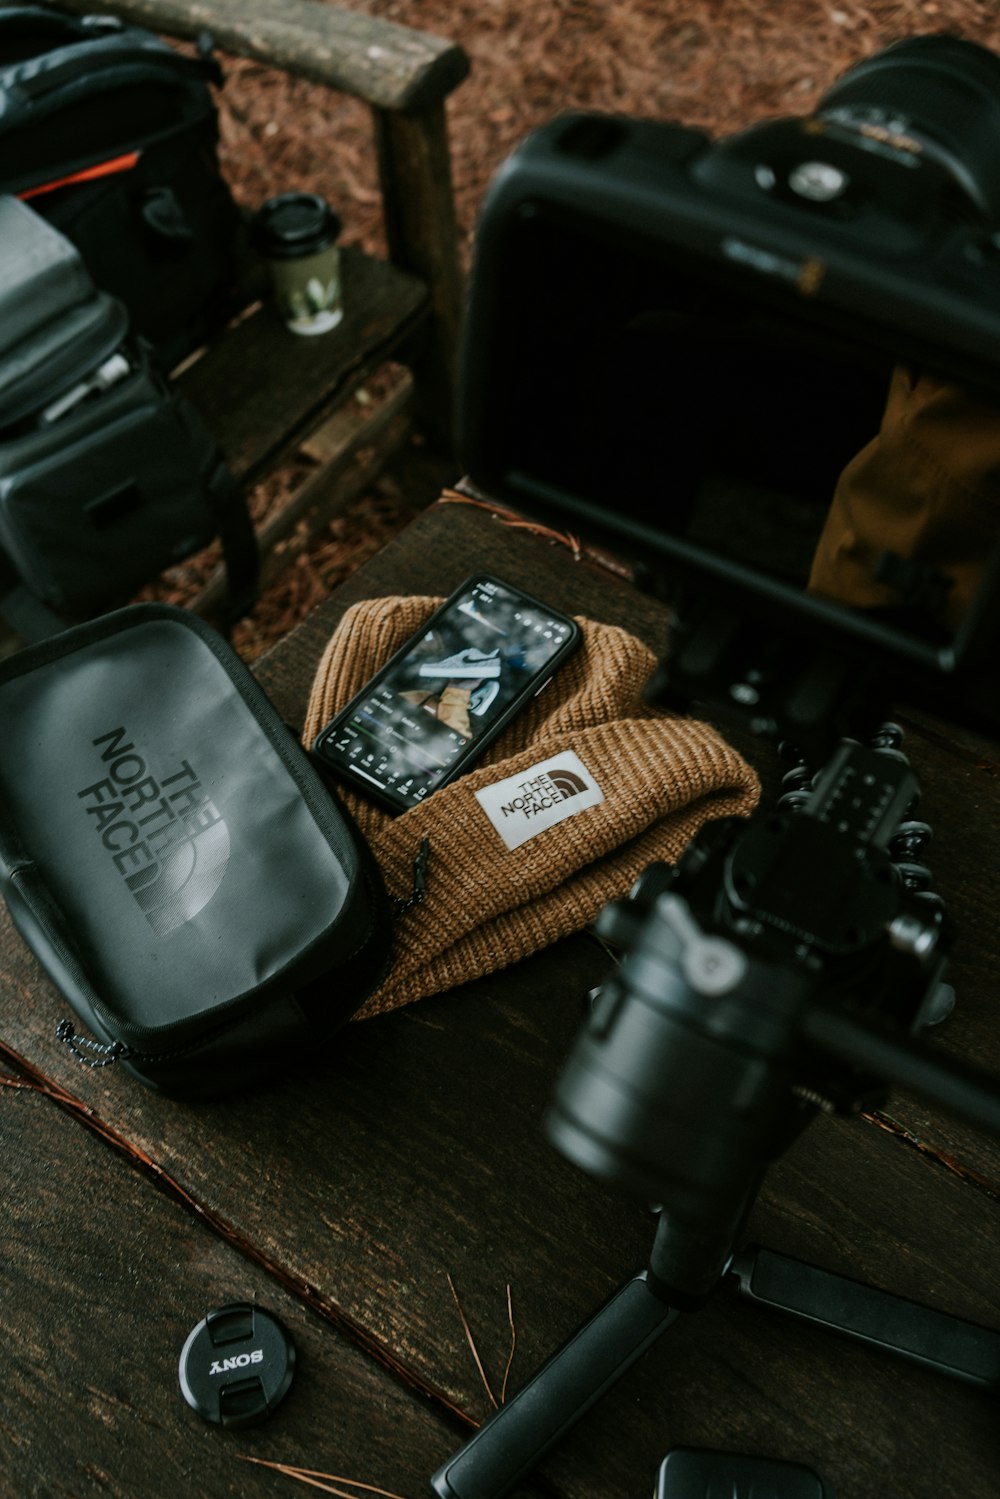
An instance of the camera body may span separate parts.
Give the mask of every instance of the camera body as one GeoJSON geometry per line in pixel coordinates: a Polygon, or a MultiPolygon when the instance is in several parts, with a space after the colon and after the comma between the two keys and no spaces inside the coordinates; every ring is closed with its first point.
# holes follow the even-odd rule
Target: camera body
{"type": "MultiPolygon", "coordinates": [[[[537,131],[503,166],[483,204],[463,347],[458,447],[478,487],[554,524],[637,558],[647,573],[673,581],[718,623],[720,611],[736,622],[729,637],[753,635],[758,663],[714,662],[724,692],[736,685],[732,674],[765,676],[777,641],[787,678],[791,636],[809,663],[833,652],[849,671],[876,669],[892,695],[927,704],[953,717],[1000,717],[991,663],[1000,624],[996,558],[984,559],[981,587],[956,627],[945,632],[910,608],[863,612],[809,590],[809,565],[839,474],[879,429],[893,369],[931,370],[1000,414],[1000,170],[980,139],[984,119],[1000,141],[1000,60],[969,43],[922,37],[847,73],[810,118],[772,120],[718,143],[694,128],[595,114],[566,115],[537,131]],[[919,129],[891,100],[913,88],[914,67],[923,103],[919,129]]],[[[705,685],[680,662],[673,677],[690,697],[705,685]]]]}

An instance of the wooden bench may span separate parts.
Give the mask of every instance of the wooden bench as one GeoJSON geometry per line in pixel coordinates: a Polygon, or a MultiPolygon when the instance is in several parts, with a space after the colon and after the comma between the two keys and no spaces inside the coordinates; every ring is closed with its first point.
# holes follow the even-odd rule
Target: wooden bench
{"type": "MultiPolygon", "coordinates": [[[[539,1123],[608,953],[582,932],[508,969],[348,1029],[306,1067],[250,1094],[196,1106],[175,1103],[111,1069],[83,1070],[54,1036],[66,1008],[0,910],[0,1139],[3,1143],[5,1252],[0,1258],[4,1347],[5,1494],[277,1496],[306,1491],[258,1462],[286,1463],[357,1481],[313,1480],[345,1494],[364,1482],[411,1499],[430,1493],[428,1478],[489,1412],[512,1354],[511,1395],[622,1280],[646,1263],[655,1222],[644,1206],[619,1197],[546,1144],[539,1123]],[[177,1359],[187,1333],[211,1306],[253,1297],[284,1320],[301,1354],[292,1389],[269,1423],[248,1431],[214,1431],[186,1406],[177,1387],[177,1359]]],[[[998,1450],[995,1396],[738,1300],[728,1287],[674,1326],[521,1486],[517,1499],[623,1499],[652,1492],[658,1465],[671,1447],[708,1447],[810,1464],[842,1499],[996,1499],[998,1450]]],[[[748,1231],[769,1247],[994,1327],[1000,1326],[1000,1144],[902,1092],[877,1116],[818,1118],[768,1173],[748,1231]]],[[[661,651],[669,628],[666,608],[473,504],[432,506],[256,665],[257,674],[287,721],[300,725],[320,654],[347,607],[366,597],[447,593],[489,556],[491,568],[555,606],[624,626],[661,651]]],[[[915,716],[906,720],[908,746],[934,827],[933,874],[961,933],[952,978],[960,999],[938,1042],[945,1052],[1000,1072],[997,1008],[1000,786],[995,745],[915,716]]],[[[744,745],[775,794],[784,766],[746,733],[744,745]]]]}
{"type": "MultiPolygon", "coordinates": [[[[313,0],[285,0],[277,7],[260,0],[112,0],[97,7],[92,0],[58,0],[59,9],[81,14],[99,9],[173,39],[192,39],[208,32],[221,52],[256,61],[361,100],[370,108],[388,251],[384,261],[348,246],[344,254],[344,318],[334,338],[303,339],[289,333],[262,295],[260,265],[242,290],[249,312],[235,321],[178,378],[182,389],[201,410],[239,482],[248,490],[296,452],[303,440],[338,411],[343,417],[304,487],[259,532],[264,587],[278,570],[276,544],[293,530],[316,530],[353,499],[417,429],[442,451],[450,449],[458,334],[463,292],[444,101],[470,71],[467,57],[457,45],[436,36],[313,0]],[[343,413],[350,396],[390,358],[408,366],[409,376],[387,401],[349,420],[343,413]]],[[[221,572],[191,605],[210,616],[224,594],[221,572]]]]}

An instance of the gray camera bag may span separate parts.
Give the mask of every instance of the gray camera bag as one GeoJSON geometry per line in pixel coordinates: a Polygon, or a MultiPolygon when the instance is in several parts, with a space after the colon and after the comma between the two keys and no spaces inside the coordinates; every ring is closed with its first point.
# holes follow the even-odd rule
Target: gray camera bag
{"type": "Polygon", "coordinates": [[[162,570],[222,536],[235,617],[248,608],[256,578],[256,548],[243,497],[195,409],[164,381],[143,342],[128,338],[127,318],[121,304],[95,287],[74,246],[18,199],[0,196],[0,606],[20,635],[35,640],[66,623],[124,603],[162,570]]]}

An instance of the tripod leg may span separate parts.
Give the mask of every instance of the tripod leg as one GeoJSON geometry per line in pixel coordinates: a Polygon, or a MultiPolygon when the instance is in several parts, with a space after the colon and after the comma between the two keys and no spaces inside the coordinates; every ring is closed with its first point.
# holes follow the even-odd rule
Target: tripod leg
{"type": "Polygon", "coordinates": [[[749,1246],[734,1258],[730,1270],[738,1277],[741,1294],[758,1303],[833,1330],[992,1392],[1000,1389],[1000,1333],[823,1269],[759,1247],[749,1246]]]}
{"type": "Polygon", "coordinates": [[[679,1313],[651,1291],[646,1271],[626,1282],[602,1308],[546,1363],[516,1397],[490,1418],[456,1455],[449,1459],[430,1480],[434,1491],[441,1499],[501,1499],[539,1462],[547,1451],[673,1322],[679,1313]]]}

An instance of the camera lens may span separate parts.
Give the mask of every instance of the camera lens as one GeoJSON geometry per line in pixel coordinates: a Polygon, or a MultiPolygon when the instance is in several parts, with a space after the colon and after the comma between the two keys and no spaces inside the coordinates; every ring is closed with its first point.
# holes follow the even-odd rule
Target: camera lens
{"type": "Polygon", "coordinates": [[[850,69],[819,102],[818,115],[857,130],[877,146],[911,142],[922,155],[942,165],[980,214],[992,223],[1000,223],[1000,57],[977,44],[952,36],[936,35],[911,38],[888,48],[850,69]]]}

